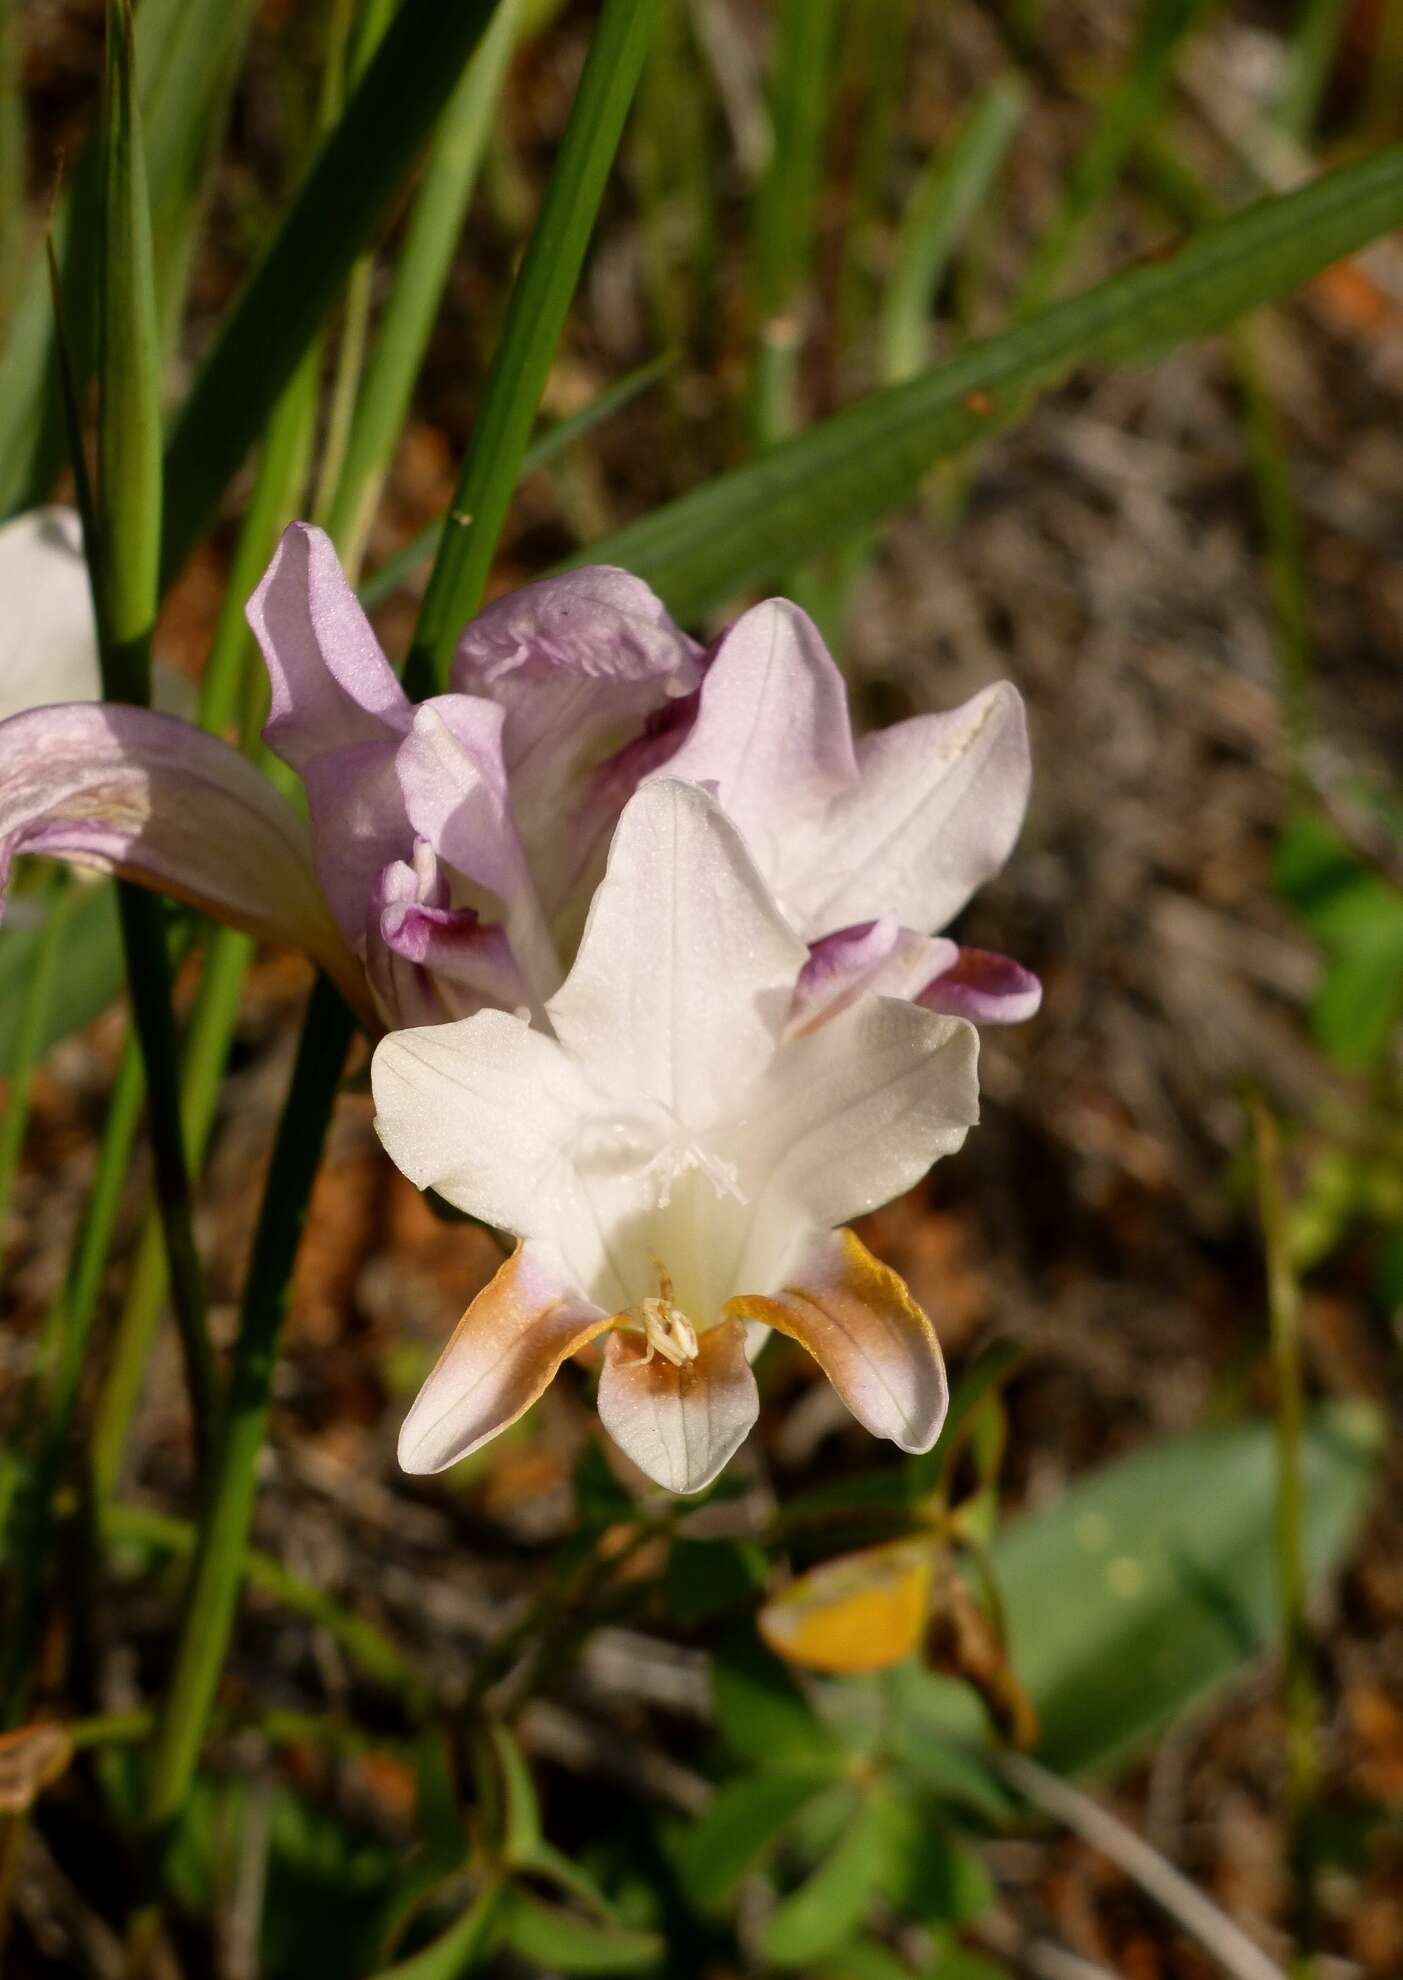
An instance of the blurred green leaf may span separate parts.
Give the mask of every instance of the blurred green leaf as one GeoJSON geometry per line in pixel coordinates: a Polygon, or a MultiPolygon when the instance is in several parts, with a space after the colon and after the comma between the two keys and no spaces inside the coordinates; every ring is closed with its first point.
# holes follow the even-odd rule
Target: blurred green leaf
{"type": "MultiPolygon", "coordinates": [[[[121,940],[112,883],[104,881],[86,884],[80,880],[75,887],[76,899],[64,925],[38,1048],[40,1057],[56,1042],[85,1025],[111,1004],[120,989],[123,975],[121,940]]],[[[13,898],[0,941],[0,1062],[8,1063],[13,1055],[23,992],[43,940],[43,925],[28,918],[31,896],[13,898]]]]}
{"type": "Polygon", "coordinates": [[[607,1975],[649,1971],[661,1962],[666,1948],[659,1935],[621,1925],[583,1920],[516,1887],[504,1899],[500,1930],[505,1943],[536,1971],[566,1974],[607,1975]]]}
{"type": "Polygon", "coordinates": [[[763,1551],[753,1543],[725,1541],[694,1541],[681,1538],[672,1541],[664,1573],[664,1592],[670,1614],[684,1628],[751,1604],[764,1589],[769,1568],[763,1551]]]}
{"type": "Polygon", "coordinates": [[[958,451],[1025,410],[1035,395],[1060,383],[1077,364],[1136,361],[1217,329],[1246,310],[1281,296],[1403,221],[1403,147],[1391,147],[1360,164],[1326,174],[1300,192],[1260,202],[1196,236],[1169,258],[1133,268],[969,349],[911,382],[877,393],[745,465],[655,510],[570,561],[615,562],[647,578],[679,618],[689,622],[798,561],[817,554],[910,499],[934,460],[958,451]]]}
{"type": "Polygon", "coordinates": [[[850,1937],[864,1917],[883,1877],[885,1843],[882,1808],[876,1795],[858,1797],[852,1818],[833,1851],[809,1878],[776,1906],[762,1933],[762,1947],[767,1960],[782,1967],[805,1967],[850,1937]]]}
{"type": "Polygon", "coordinates": [[[929,1925],[960,1925],[979,1915],[994,1901],[994,1883],[979,1857],[924,1805],[886,1791],[875,1798],[875,1814],[881,1839],[879,1885],[882,1894],[899,1914],[929,1925]]]}
{"type": "Polygon", "coordinates": [[[168,514],[162,564],[164,584],[177,576],[219,501],[326,316],[350,268],[385,216],[490,20],[494,0],[404,0],[340,120],[328,137],[270,247],[240,295],[180,414],[167,456],[168,514]]]}
{"type": "Polygon", "coordinates": [[[741,1878],[754,1867],[814,1795],[823,1792],[827,1784],[822,1778],[789,1774],[762,1774],[726,1781],[682,1839],[679,1862],[682,1880],[693,1903],[702,1911],[711,1911],[724,1902],[741,1878]]]}
{"type": "Polygon", "coordinates": [[[750,1628],[735,1633],[712,1660],[713,1699],[720,1731],[737,1757],[755,1767],[815,1775],[830,1774],[843,1765],[843,1747],[830,1727],[818,1718],[785,1663],[765,1650],[750,1628]]]}
{"type": "Polygon", "coordinates": [[[1274,876],[1278,890],[1302,918],[1327,956],[1327,968],[1312,1004],[1312,1026],[1322,1047],[1349,1070],[1364,1071],[1381,1061],[1403,1008],[1403,896],[1382,874],[1364,863],[1321,816],[1303,812],[1288,825],[1276,852],[1274,876]]]}
{"type": "MultiPolygon", "coordinates": [[[[1272,1425],[1255,1420],[1166,1440],[1079,1479],[1047,1510],[1009,1522],[989,1551],[1005,1605],[1012,1661],[1038,1712],[1043,1732],[1038,1755],[1052,1769],[1070,1774],[1110,1768],[1131,1758],[1157,1732],[1273,1645],[1277,1623],[1277,1597],[1271,1540],[1276,1482],[1272,1425]]],[[[1310,1583],[1319,1588],[1347,1555],[1378,1477],[1383,1427],[1376,1412],[1360,1403],[1330,1403],[1309,1417],[1304,1447],[1305,1549],[1310,1583]]],[[[902,1752],[912,1757],[927,1738],[979,1737],[979,1714],[967,1692],[949,1680],[913,1672],[902,1697],[902,1752]]]]}

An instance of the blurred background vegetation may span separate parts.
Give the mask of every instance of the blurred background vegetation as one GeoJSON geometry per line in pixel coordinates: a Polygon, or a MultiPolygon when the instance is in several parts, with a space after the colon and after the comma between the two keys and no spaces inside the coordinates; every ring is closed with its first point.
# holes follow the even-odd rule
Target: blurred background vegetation
{"type": "MultiPolygon", "coordinates": [[[[586,1369],[572,1367],[519,1427],[440,1480],[405,1480],[393,1462],[397,1423],[452,1323],[499,1258],[486,1234],[438,1221],[375,1144],[361,1059],[341,1095],[299,1258],[239,1622],[204,1763],[169,1856],[164,1970],[200,1976],[644,1973],[968,1980],[1403,1972],[1403,1546],[1395,1440],[1403,1301],[1403,688],[1403,243],[1388,233],[1212,339],[1169,324],[1116,369],[1092,337],[1005,398],[971,371],[936,465],[759,572],[819,617],[867,724],[954,702],[1006,675],[1029,702],[1036,788],[1023,843],[958,931],[1040,971],[1042,1014],[983,1040],[984,1120],[963,1151],[864,1232],[934,1317],[956,1380],[953,1427],[927,1461],[876,1452],[806,1361],[776,1339],[761,1359],[762,1426],[705,1501],[660,1505],[598,1437],[586,1369]]],[[[1148,269],[1219,215],[1378,156],[1403,136],[1403,4],[1372,0],[664,0],[490,582],[504,590],[593,545],[659,579],[699,631],[725,624],[758,571],[687,581],[645,522],[675,497],[1131,268],[1148,269]]],[[[14,1974],[121,1974],[127,1915],[143,1876],[130,1819],[192,1538],[192,1449],[175,1331],[166,1325],[145,1155],[117,1163],[75,1402],[98,1477],[75,1464],[55,1501],[60,1565],[35,1591],[32,1665],[0,1657],[8,1724],[73,1723],[0,1746],[2,1956],[14,1974]]],[[[385,156],[387,223],[312,311],[322,326],[274,410],[297,513],[326,518],[362,573],[386,650],[403,656],[597,17],[590,4],[506,3],[417,179],[385,156]],[[429,339],[406,407],[371,390],[411,262],[429,339]]],[[[143,1],[136,14],[169,407],[180,408],[396,8],[334,0],[143,1]]],[[[0,1154],[8,1200],[0,1386],[8,1453],[22,1454],[46,1333],[88,1205],[127,1033],[111,890],[69,889],[55,936],[38,873],[0,938],[0,1058],[30,1096],[0,1154]]],[[[74,343],[86,340],[82,161],[104,70],[98,0],[8,0],[0,75],[0,504],[14,512],[66,486],[38,234],[62,187],[79,217],[63,250],[74,343]]],[[[227,1348],[308,972],[285,956],[230,964],[227,1076],[211,1089],[196,1221],[217,1347],[227,1348]]],[[[155,645],[195,702],[249,587],[271,436],[205,527],[196,497],[155,645]]],[[[236,421],[263,344],[201,401],[207,432],[236,421]]],[[[892,433],[850,427],[852,487],[881,476],[892,433]]],[[[257,686],[228,693],[212,725],[253,732],[257,686]]],[[[176,980],[185,1024],[211,976],[191,955],[176,980]]],[[[7,1522],[10,1647],[27,1570],[7,1522]]]]}

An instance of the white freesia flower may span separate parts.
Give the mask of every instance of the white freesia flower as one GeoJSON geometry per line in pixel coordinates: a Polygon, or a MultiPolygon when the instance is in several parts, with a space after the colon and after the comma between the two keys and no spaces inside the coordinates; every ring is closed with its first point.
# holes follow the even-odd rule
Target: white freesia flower
{"type": "Polygon", "coordinates": [[[76,512],[56,505],[26,512],[0,527],[0,592],[8,602],[0,626],[0,720],[40,705],[96,699],[102,693],[91,594],[83,552],[81,524],[76,512]]]}
{"type": "Polygon", "coordinates": [[[934,1443],[947,1406],[943,1364],[932,1328],[901,1282],[840,1225],[902,1191],[960,1143],[978,1115],[974,1026],[897,998],[863,995],[820,1023],[795,997],[808,948],[778,911],[739,833],[705,790],[664,779],[635,794],[623,813],[572,972],[544,1008],[550,1034],[502,1010],[392,1035],[380,1042],[372,1068],[378,1130],[391,1156],[414,1182],[522,1241],[467,1311],[403,1425],[399,1460],[410,1472],[436,1472],[474,1450],[526,1411],[566,1357],[607,1331],[598,1407],[607,1431],[647,1474],[672,1491],[695,1492],[712,1480],[749,1431],[759,1405],[747,1350],[772,1325],[804,1344],[865,1427],[913,1452],[934,1443]]]}

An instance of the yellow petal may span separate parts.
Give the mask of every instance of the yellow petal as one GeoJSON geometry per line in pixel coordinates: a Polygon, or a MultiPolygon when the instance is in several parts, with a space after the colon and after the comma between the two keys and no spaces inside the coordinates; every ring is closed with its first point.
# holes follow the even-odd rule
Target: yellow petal
{"type": "Polygon", "coordinates": [[[853,1675],[884,1670],[908,1658],[920,1646],[930,1601],[933,1553],[930,1541],[903,1539],[828,1561],[800,1577],[759,1611],[760,1635],[776,1654],[798,1664],[835,1675],[853,1675]]]}

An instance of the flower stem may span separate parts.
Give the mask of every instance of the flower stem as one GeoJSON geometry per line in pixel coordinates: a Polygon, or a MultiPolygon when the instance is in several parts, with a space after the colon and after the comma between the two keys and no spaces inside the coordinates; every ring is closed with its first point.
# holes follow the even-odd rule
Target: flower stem
{"type": "Polygon", "coordinates": [[[327,980],[319,977],[309,1004],[265,1188],[245,1291],[221,1436],[204,1507],[173,1671],[147,1786],[146,1819],[158,1849],[183,1809],[193,1778],[233,1625],[256,1489],[255,1469],[267,1427],[272,1379],[295,1258],[353,1024],[351,1014],[327,980]]]}

